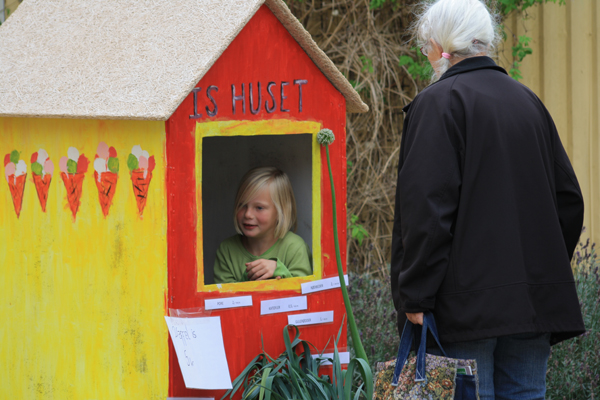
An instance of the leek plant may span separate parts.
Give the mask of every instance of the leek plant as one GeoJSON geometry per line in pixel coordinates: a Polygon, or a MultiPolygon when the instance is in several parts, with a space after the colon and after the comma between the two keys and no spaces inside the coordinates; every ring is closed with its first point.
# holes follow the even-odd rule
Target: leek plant
{"type": "Polygon", "coordinates": [[[322,129],[317,135],[317,139],[318,143],[325,147],[327,159],[331,188],[332,202],[333,228],[336,256],[337,266],[343,298],[346,310],[350,332],[355,353],[357,357],[369,363],[365,351],[363,347],[354,317],[345,282],[341,259],[338,236],[337,217],[336,200],[335,191],[328,146],[332,144],[335,139],[333,132],[329,129],[322,129]]]}
{"type": "Polygon", "coordinates": [[[286,351],[274,359],[264,351],[252,360],[239,376],[232,383],[233,388],[227,391],[221,400],[229,396],[230,400],[240,390],[242,399],[273,400],[295,399],[302,400],[346,400],[372,399],[373,393],[373,379],[370,367],[366,361],[356,358],[351,360],[346,371],[342,370],[337,345],[342,331],[341,326],[334,347],[333,358],[328,359],[321,356],[314,358],[311,352],[311,344],[301,339],[299,329],[294,325],[287,325],[283,330],[286,351]],[[328,375],[319,375],[318,371],[320,366],[328,360],[332,363],[332,378],[328,375]],[[294,340],[290,340],[289,329],[295,330],[294,340]]]}

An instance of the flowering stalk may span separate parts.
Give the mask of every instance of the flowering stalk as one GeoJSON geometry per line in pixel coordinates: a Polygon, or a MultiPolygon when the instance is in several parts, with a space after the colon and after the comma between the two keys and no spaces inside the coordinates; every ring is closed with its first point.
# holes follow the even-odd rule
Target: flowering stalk
{"type": "Polygon", "coordinates": [[[368,360],[359,335],[358,330],[353,314],[343,273],[338,237],[337,216],[335,191],[328,146],[336,139],[332,131],[328,129],[322,129],[317,135],[317,139],[318,143],[324,146],[326,150],[327,160],[331,187],[333,219],[333,229],[337,266],[343,298],[348,318],[348,322],[353,344],[357,357],[364,359],[368,364],[368,360]]]}

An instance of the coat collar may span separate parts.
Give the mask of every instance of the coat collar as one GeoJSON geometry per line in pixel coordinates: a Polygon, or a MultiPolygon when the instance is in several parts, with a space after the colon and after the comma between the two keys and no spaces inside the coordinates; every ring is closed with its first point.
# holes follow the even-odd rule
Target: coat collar
{"type": "Polygon", "coordinates": [[[463,73],[481,69],[492,69],[508,74],[504,68],[497,66],[495,62],[489,57],[485,56],[479,56],[477,57],[471,57],[459,62],[447,70],[441,77],[438,82],[453,76],[463,73]]]}
{"type": "MultiPolygon", "coordinates": [[[[428,87],[430,87],[443,80],[456,75],[476,70],[485,69],[491,69],[499,71],[505,74],[508,74],[504,68],[498,66],[490,57],[484,56],[479,56],[477,57],[471,57],[459,62],[447,70],[442,76],[439,80],[433,83],[428,87]]],[[[403,108],[403,112],[407,112],[412,102],[403,108]]]]}

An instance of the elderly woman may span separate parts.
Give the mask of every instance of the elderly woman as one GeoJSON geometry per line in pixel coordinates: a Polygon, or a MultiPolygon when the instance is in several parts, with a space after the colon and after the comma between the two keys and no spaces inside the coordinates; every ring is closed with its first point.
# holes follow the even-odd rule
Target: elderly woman
{"type": "Polygon", "coordinates": [[[543,399],[545,392],[545,372],[551,345],[585,332],[570,263],[582,228],[583,202],[578,182],[550,115],[542,103],[531,90],[510,78],[488,55],[498,40],[496,23],[486,6],[479,0],[441,0],[427,4],[417,23],[417,39],[435,71],[435,82],[423,91],[406,107],[399,163],[393,238],[391,281],[400,332],[406,319],[422,325],[423,312],[430,311],[436,318],[442,345],[450,357],[477,359],[481,399],[543,399]]]}

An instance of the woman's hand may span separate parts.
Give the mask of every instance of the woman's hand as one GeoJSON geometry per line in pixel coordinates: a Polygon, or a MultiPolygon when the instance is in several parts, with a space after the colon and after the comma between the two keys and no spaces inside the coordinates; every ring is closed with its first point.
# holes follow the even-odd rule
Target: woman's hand
{"type": "Polygon", "coordinates": [[[405,313],[407,317],[410,322],[416,325],[423,325],[423,314],[422,312],[420,313],[405,313]]]}
{"type": "Polygon", "coordinates": [[[265,280],[271,278],[273,278],[273,274],[277,266],[277,262],[273,260],[259,259],[245,264],[248,275],[248,280],[265,280]]]}

